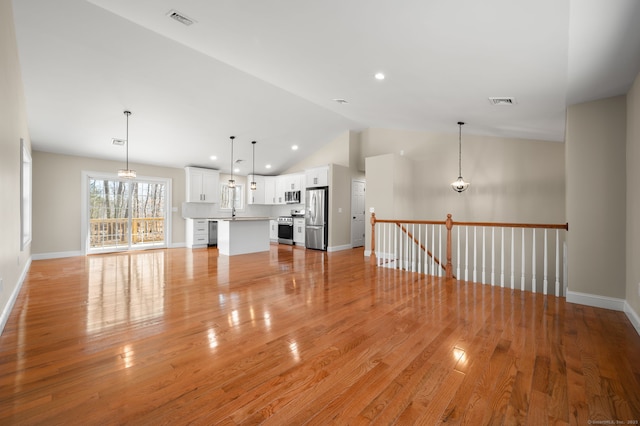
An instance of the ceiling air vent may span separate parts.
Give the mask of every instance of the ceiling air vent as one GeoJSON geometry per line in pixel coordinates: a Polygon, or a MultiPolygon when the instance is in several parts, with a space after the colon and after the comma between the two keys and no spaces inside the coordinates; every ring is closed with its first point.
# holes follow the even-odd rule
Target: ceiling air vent
{"type": "Polygon", "coordinates": [[[167,14],[167,16],[187,26],[189,26],[196,22],[193,19],[189,18],[185,15],[175,10],[170,10],[167,14]]]}
{"type": "Polygon", "coordinates": [[[489,97],[488,99],[492,105],[513,105],[517,104],[516,99],[512,97],[489,97]]]}

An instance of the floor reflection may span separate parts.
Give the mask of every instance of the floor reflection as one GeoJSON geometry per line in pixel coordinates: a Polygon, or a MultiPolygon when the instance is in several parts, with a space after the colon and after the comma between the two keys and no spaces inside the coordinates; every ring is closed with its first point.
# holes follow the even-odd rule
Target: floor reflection
{"type": "Polygon", "coordinates": [[[87,308],[87,332],[98,332],[119,324],[157,317],[162,315],[164,310],[165,270],[165,250],[93,256],[88,257],[89,269],[87,308]]]}

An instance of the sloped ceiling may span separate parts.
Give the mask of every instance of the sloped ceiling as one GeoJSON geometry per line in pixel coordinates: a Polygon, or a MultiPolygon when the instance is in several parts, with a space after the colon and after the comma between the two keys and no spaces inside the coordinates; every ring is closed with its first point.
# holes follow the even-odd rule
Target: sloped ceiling
{"type": "Polygon", "coordinates": [[[256,139],[256,173],[274,174],[286,169],[348,130],[378,127],[457,133],[456,121],[466,121],[465,133],[555,141],[563,141],[566,105],[625,93],[640,69],[640,2],[633,0],[545,0],[525,3],[508,0],[399,1],[363,0],[310,2],[295,0],[179,0],[14,0],[14,9],[31,137],[35,149],[84,156],[121,160],[124,148],[111,145],[111,138],[125,137],[124,109],[130,109],[130,161],[178,167],[197,165],[230,170],[230,135],[236,136],[234,159],[244,159],[240,173],[250,173],[251,141],[256,139]],[[166,16],[173,9],[196,21],[188,27],[166,16]],[[516,106],[494,106],[488,97],[515,97],[516,106]],[[380,71],[387,77],[380,82],[373,76],[380,71]],[[345,98],[346,105],[333,101],[345,98]]]}

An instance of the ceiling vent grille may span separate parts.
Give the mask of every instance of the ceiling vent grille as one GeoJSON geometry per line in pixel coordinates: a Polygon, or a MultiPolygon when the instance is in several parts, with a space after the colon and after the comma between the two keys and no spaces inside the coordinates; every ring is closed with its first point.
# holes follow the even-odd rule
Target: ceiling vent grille
{"type": "Polygon", "coordinates": [[[492,105],[516,105],[517,103],[515,98],[511,97],[488,97],[489,100],[492,105]]]}
{"type": "Polygon", "coordinates": [[[185,15],[175,10],[170,10],[167,14],[167,16],[187,26],[189,26],[196,22],[193,19],[189,18],[185,15]]]}

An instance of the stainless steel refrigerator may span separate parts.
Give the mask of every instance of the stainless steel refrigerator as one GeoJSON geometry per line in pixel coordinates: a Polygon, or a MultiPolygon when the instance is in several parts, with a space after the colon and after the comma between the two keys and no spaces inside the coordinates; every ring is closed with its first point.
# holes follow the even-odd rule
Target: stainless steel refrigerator
{"type": "Polygon", "coordinates": [[[307,249],[327,250],[328,236],[328,187],[321,188],[308,188],[306,191],[305,237],[305,245],[307,249]]]}

